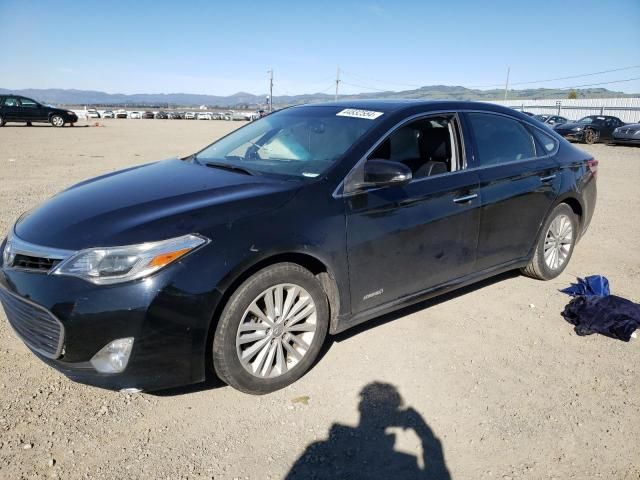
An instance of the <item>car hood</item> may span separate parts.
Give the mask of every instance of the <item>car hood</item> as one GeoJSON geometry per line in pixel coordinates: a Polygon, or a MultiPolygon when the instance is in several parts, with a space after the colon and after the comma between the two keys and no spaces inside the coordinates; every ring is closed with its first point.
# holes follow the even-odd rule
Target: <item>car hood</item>
{"type": "Polygon", "coordinates": [[[177,159],[171,159],[112,173],[77,184],[58,194],[22,217],[15,226],[15,234],[21,239],[38,245],[75,250],[91,247],[125,245],[165,239],[191,233],[201,233],[207,235],[208,231],[222,224],[230,225],[241,218],[266,212],[283,204],[294,195],[301,184],[262,176],[252,176],[177,159]]]}

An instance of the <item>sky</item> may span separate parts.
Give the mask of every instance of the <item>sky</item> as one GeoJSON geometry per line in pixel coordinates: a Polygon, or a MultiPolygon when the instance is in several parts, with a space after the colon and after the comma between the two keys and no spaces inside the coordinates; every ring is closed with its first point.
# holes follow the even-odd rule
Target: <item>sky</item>
{"type": "Polygon", "coordinates": [[[334,93],[337,67],[341,69],[340,93],[411,89],[417,86],[437,84],[504,88],[508,67],[512,88],[541,87],[559,88],[592,85],[632,93],[640,93],[640,0],[466,1],[397,0],[393,1],[269,1],[81,0],[0,0],[0,88],[69,88],[120,93],[192,93],[228,95],[241,91],[262,94],[268,91],[268,70],[274,70],[274,95],[326,92],[334,93]],[[521,83],[612,70],[618,71],[569,79],[525,84],[521,83]],[[603,84],[607,82],[636,79],[619,83],[603,84]]]}

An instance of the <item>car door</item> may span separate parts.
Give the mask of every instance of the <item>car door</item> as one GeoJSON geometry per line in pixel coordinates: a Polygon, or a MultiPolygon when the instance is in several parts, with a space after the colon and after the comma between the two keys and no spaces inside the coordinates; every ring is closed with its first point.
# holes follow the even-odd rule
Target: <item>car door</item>
{"type": "Polygon", "coordinates": [[[17,97],[4,97],[2,108],[6,121],[15,121],[20,120],[20,110],[19,101],[17,97]]]}
{"type": "Polygon", "coordinates": [[[484,112],[470,112],[464,115],[473,134],[475,149],[474,153],[476,162],[479,166],[481,209],[480,230],[475,271],[481,271],[526,258],[535,242],[538,231],[556,197],[560,187],[559,165],[554,156],[558,145],[555,139],[541,130],[510,116],[484,112]],[[534,136],[534,132],[536,137],[545,139],[543,145],[534,136]]]}
{"type": "Polygon", "coordinates": [[[380,188],[372,187],[353,192],[345,197],[348,255],[352,312],[356,313],[438,285],[469,274],[473,268],[479,225],[478,175],[476,171],[466,169],[466,154],[456,114],[433,117],[427,116],[399,127],[379,143],[366,158],[370,160],[376,158],[402,162],[411,167],[415,177],[405,185],[380,188]],[[430,132],[425,126],[429,124],[441,126],[430,132]]]}
{"type": "Polygon", "coordinates": [[[19,110],[20,120],[25,121],[31,122],[46,121],[46,118],[42,118],[44,109],[38,103],[31,99],[23,97],[20,97],[19,100],[20,105],[19,110]]]}

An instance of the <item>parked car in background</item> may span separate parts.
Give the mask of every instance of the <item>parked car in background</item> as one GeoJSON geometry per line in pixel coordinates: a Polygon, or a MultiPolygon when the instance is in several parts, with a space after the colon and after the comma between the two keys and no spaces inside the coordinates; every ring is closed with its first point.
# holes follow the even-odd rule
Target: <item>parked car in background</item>
{"type": "Polygon", "coordinates": [[[128,113],[127,111],[123,109],[120,109],[115,112],[115,118],[119,119],[124,118],[124,119],[128,118],[128,113]]]}
{"type": "Polygon", "coordinates": [[[137,111],[132,111],[131,113],[130,111],[129,118],[132,119],[141,119],[142,117],[142,116],[141,112],[137,111]]]}
{"type": "Polygon", "coordinates": [[[115,116],[114,112],[110,110],[107,110],[103,112],[103,118],[115,118],[115,116]]]}
{"type": "Polygon", "coordinates": [[[88,109],[86,112],[86,117],[89,118],[101,118],[101,116],[99,112],[95,109],[88,109]]]}
{"type": "Polygon", "coordinates": [[[7,122],[28,123],[49,123],[56,127],[62,127],[66,124],[72,125],[78,121],[78,117],[73,111],[58,108],[42,104],[32,99],[17,95],[0,95],[0,127],[4,126],[7,122]]]}
{"type": "Polygon", "coordinates": [[[168,119],[169,117],[167,113],[163,111],[159,111],[156,115],[155,118],[158,119],[168,119]]]}
{"type": "Polygon", "coordinates": [[[616,144],[627,145],[640,145],[640,123],[633,123],[618,127],[612,132],[612,143],[616,144]]]}
{"type": "MultiPolygon", "coordinates": [[[[239,129],[189,157],[151,163],[98,177],[69,188],[18,218],[0,247],[0,300],[16,333],[38,357],[75,380],[113,389],[154,390],[203,381],[211,367],[224,382],[246,393],[263,394],[285,387],[300,378],[315,362],[327,337],[381,315],[515,268],[536,279],[551,280],[565,271],[577,243],[590,225],[596,202],[596,159],[521,112],[486,103],[445,101],[346,101],[286,108],[239,129]]],[[[20,361],[15,355],[2,362],[20,361]]]]}
{"type": "Polygon", "coordinates": [[[570,121],[564,117],[556,115],[534,115],[534,118],[552,127],[556,125],[561,125],[570,121]]]}
{"type": "Polygon", "coordinates": [[[210,112],[199,112],[197,115],[197,119],[200,120],[212,120],[212,113],[210,112]]]}
{"type": "Polygon", "coordinates": [[[234,112],[231,118],[231,120],[236,121],[249,121],[251,118],[250,113],[246,112],[234,112]]]}
{"type": "Polygon", "coordinates": [[[554,130],[568,140],[582,142],[589,144],[593,144],[599,142],[608,142],[612,140],[612,134],[615,129],[626,124],[618,118],[611,116],[592,115],[584,117],[576,122],[570,122],[555,126],[554,130]]]}
{"type": "Polygon", "coordinates": [[[155,118],[155,114],[151,111],[146,111],[140,116],[144,119],[153,119],[155,118]]]}
{"type": "Polygon", "coordinates": [[[193,112],[186,112],[183,119],[192,120],[196,119],[196,114],[193,112]]]}
{"type": "Polygon", "coordinates": [[[180,112],[169,112],[168,114],[168,118],[171,119],[183,119],[184,117],[184,113],[180,112]]]}

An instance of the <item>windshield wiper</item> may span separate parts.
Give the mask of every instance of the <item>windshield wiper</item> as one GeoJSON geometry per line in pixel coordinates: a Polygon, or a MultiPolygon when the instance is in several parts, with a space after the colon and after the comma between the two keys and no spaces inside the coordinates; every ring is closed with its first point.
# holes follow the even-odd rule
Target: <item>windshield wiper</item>
{"type": "Polygon", "coordinates": [[[230,164],[215,162],[210,162],[208,161],[204,163],[207,167],[225,169],[225,170],[234,171],[248,175],[254,176],[259,174],[252,170],[242,167],[230,164]]]}

